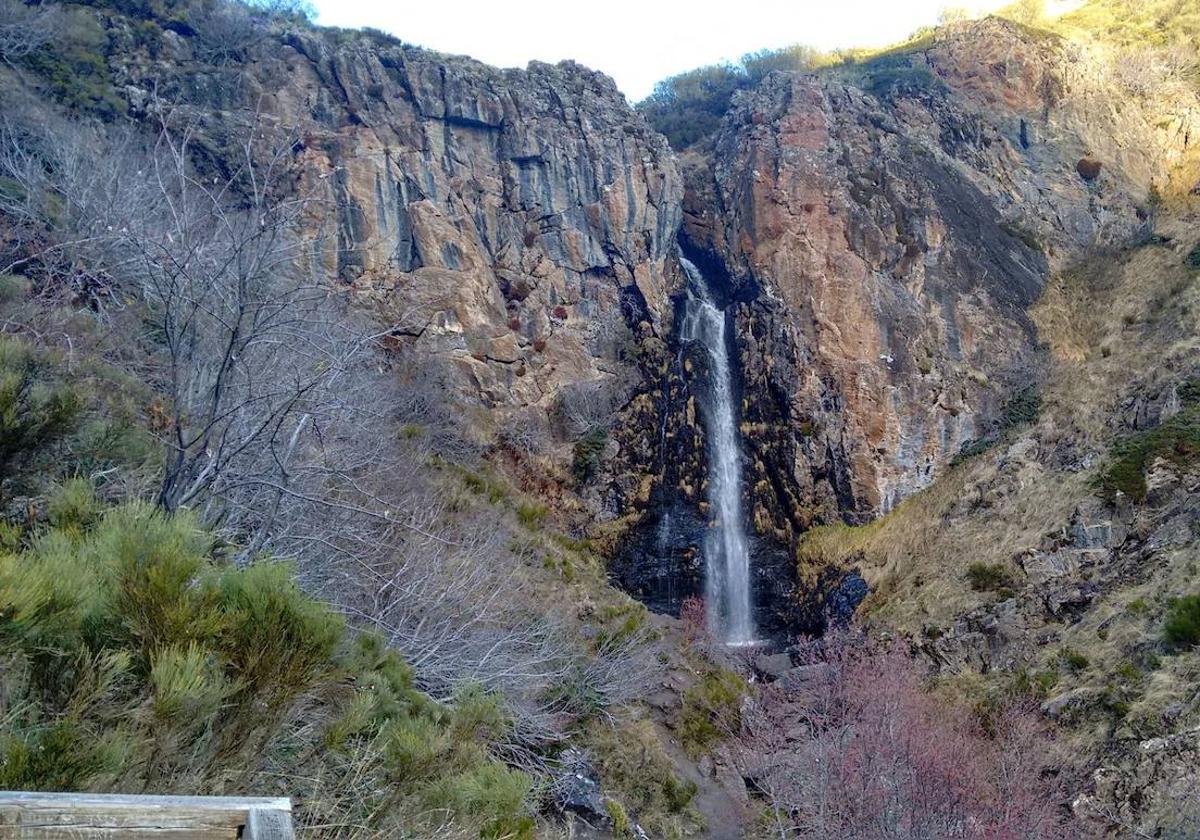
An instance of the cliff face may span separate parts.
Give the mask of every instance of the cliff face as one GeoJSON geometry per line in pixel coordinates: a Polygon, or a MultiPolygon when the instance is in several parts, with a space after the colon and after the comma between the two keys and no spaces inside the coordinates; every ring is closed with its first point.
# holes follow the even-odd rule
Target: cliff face
{"type": "MultiPolygon", "coordinates": [[[[1105,57],[1000,20],[944,27],[922,48],[816,74],[774,74],[736,101],[708,151],[677,158],[604,76],[569,63],[504,71],[367,34],[293,30],[257,43],[245,61],[221,67],[198,59],[192,40],[167,32],[156,51],[117,50],[117,74],[134,113],[149,113],[150,90],[185,105],[219,160],[222,141],[258,119],[294,130],[293,163],[300,188],[315,197],[310,254],[314,270],[349,287],[390,328],[389,347],[448,371],[447,386],[485,442],[508,430],[556,442],[560,467],[570,459],[568,443],[599,421],[614,429],[581,505],[594,520],[618,523],[606,535],[626,534],[620,575],[636,590],[648,579],[696,581],[705,480],[703,435],[690,392],[687,354],[675,341],[678,238],[734,303],[747,498],[762,556],[785,553],[804,530],[823,521],[868,521],[930,482],[966,443],[995,433],[1013,399],[1040,379],[1045,357],[1028,311],[1050,276],[1095,251],[1135,242],[1150,231],[1156,190],[1166,190],[1197,126],[1195,93],[1172,90],[1136,99],[1122,92],[1105,57]],[[657,551],[666,515],[687,525],[657,551]]],[[[762,592],[786,591],[771,571],[762,592]]],[[[671,585],[670,605],[695,587],[671,585]]]]}
{"type": "Polygon", "coordinates": [[[295,132],[292,164],[302,189],[313,198],[312,259],[316,271],[349,286],[391,329],[390,346],[449,369],[451,386],[470,403],[497,410],[479,415],[482,437],[504,426],[517,408],[538,407],[519,422],[545,427],[547,413],[563,389],[578,383],[629,378],[617,351],[634,326],[649,332],[663,329],[667,268],[679,222],[681,183],[668,145],[633,112],[609,78],[571,63],[502,71],[465,58],[444,56],[364,34],[297,30],[258,46],[248,63],[223,69],[196,62],[188,39],[170,38],[169,61],[127,61],[130,98],[142,103],[154,88],[167,88],[194,113],[202,134],[214,141],[257,119],[295,132]]]}
{"type": "Polygon", "coordinates": [[[1068,266],[1088,251],[1124,245],[1146,235],[1153,186],[1164,189],[1195,128],[1194,95],[1152,104],[1118,100],[1123,96],[1095,56],[1005,22],[992,20],[944,29],[922,50],[851,70],[804,76],[776,74],[735,104],[709,154],[688,160],[685,235],[728,265],[733,284],[762,289],[739,313],[739,336],[748,385],[747,419],[758,482],[768,489],[756,498],[761,524],[787,535],[819,518],[864,521],[928,484],[964,443],[988,435],[1011,397],[1040,376],[1037,336],[1026,313],[1052,271],[1068,266]]]}

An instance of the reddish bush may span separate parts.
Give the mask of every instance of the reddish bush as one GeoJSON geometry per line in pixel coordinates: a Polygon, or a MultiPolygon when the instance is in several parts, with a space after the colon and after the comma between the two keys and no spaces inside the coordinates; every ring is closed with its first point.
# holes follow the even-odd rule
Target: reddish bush
{"type": "Polygon", "coordinates": [[[513,331],[519,331],[520,327],[520,319],[517,317],[513,317],[509,319],[508,324],[509,329],[513,331]]]}
{"type": "Polygon", "coordinates": [[[533,349],[539,353],[543,352],[546,348],[547,344],[544,339],[536,339],[533,343],[533,349]]]}
{"type": "Polygon", "coordinates": [[[1090,182],[1096,180],[1100,175],[1102,168],[1101,162],[1085,157],[1078,162],[1076,168],[1079,175],[1086,181],[1090,182]]]}
{"type": "Polygon", "coordinates": [[[682,629],[684,640],[690,644],[705,638],[707,634],[706,610],[704,600],[696,596],[690,596],[683,601],[680,608],[680,619],[683,625],[682,629]]]}
{"type": "Polygon", "coordinates": [[[770,800],[780,820],[790,822],[799,836],[817,838],[964,838],[975,840],[1048,840],[1072,836],[1059,807],[1065,798],[1053,774],[1044,772],[1052,762],[1051,742],[1034,706],[1016,700],[1000,706],[983,719],[968,705],[928,692],[920,667],[901,649],[880,650],[834,638],[813,647],[808,662],[780,682],[763,690],[756,708],[745,716],[744,752],[747,774],[770,800]]]}
{"type": "Polygon", "coordinates": [[[566,308],[560,305],[553,308],[552,313],[553,317],[559,320],[566,320],[568,317],[568,312],[566,308]]]}

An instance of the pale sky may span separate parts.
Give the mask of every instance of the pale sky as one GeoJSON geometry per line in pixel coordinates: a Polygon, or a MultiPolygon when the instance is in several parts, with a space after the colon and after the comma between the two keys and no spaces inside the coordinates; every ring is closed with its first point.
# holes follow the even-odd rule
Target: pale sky
{"type": "Polygon", "coordinates": [[[880,46],[900,40],[919,27],[936,22],[938,11],[948,5],[980,11],[995,9],[1012,0],[725,0],[590,0],[584,3],[540,0],[315,0],[320,25],[352,27],[370,26],[391,33],[406,42],[453,54],[464,54],[501,67],[523,67],[531,60],[554,62],[569,58],[609,74],[632,102],[645,98],[657,80],[703,65],[736,60],[749,51],[803,43],[827,50],[838,47],[880,46]]]}

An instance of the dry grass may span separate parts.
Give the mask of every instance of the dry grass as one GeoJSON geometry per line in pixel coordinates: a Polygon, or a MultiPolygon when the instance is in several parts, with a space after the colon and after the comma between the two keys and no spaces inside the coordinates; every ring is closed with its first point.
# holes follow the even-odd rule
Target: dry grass
{"type": "Polygon", "coordinates": [[[1055,31],[1068,37],[1093,37],[1114,45],[1128,47],[1167,46],[1178,41],[1200,46],[1200,7],[1192,0],[1092,0],[1079,9],[1047,24],[1055,31]]]}

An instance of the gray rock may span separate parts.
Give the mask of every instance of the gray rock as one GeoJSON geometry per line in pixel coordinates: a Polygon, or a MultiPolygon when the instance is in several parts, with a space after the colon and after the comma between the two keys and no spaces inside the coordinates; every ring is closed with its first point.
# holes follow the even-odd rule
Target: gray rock
{"type": "Polygon", "coordinates": [[[793,663],[791,658],[786,652],[767,655],[761,655],[755,659],[754,666],[759,673],[769,678],[778,678],[793,668],[793,663]]]}

